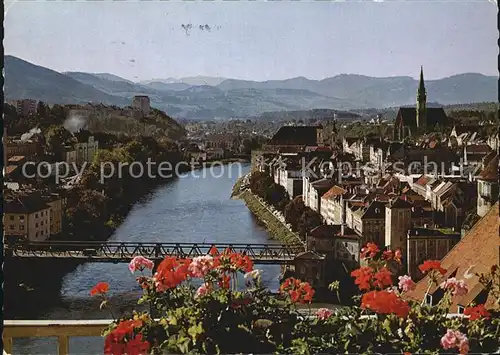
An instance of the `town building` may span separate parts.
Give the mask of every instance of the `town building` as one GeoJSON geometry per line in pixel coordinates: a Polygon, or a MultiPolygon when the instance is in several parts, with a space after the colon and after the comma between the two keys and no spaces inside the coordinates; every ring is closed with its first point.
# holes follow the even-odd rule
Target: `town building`
{"type": "MultiPolygon", "coordinates": [[[[494,306],[497,299],[479,280],[478,274],[489,273],[492,267],[500,263],[498,232],[498,223],[499,207],[497,202],[451,250],[441,259],[441,266],[448,271],[438,280],[438,285],[452,277],[463,280],[467,286],[468,290],[467,294],[452,297],[451,313],[462,313],[465,307],[469,306],[472,302],[476,304],[484,304],[487,309],[494,306]]],[[[443,290],[433,285],[429,290],[429,275],[417,283],[415,290],[406,294],[407,298],[420,302],[424,300],[427,304],[437,305],[444,295],[443,290]]]]}
{"type": "Polygon", "coordinates": [[[294,260],[294,264],[295,274],[297,278],[305,282],[307,282],[315,289],[323,289],[327,286],[325,274],[325,261],[326,257],[320,254],[309,250],[298,254],[294,260]]]}
{"type": "Polygon", "coordinates": [[[323,145],[323,126],[282,126],[274,135],[271,139],[266,146],[319,146],[323,145]]]}
{"type": "Polygon", "coordinates": [[[36,138],[23,140],[19,139],[15,139],[7,137],[4,142],[5,156],[6,160],[14,156],[22,156],[31,157],[37,155],[43,154],[43,142],[36,138]]]}
{"type": "Polygon", "coordinates": [[[30,99],[24,99],[20,100],[16,100],[16,104],[15,105],[17,114],[23,116],[28,116],[31,114],[35,114],[37,111],[38,101],[30,99]]]}
{"type": "Polygon", "coordinates": [[[416,107],[401,107],[398,111],[394,125],[394,140],[402,141],[409,136],[413,136],[435,130],[436,125],[443,127],[449,124],[448,118],[443,108],[434,108],[427,107],[427,97],[423,74],[423,68],[421,68],[419,85],[417,93],[417,102],[416,107]]]}
{"type": "Polygon", "coordinates": [[[425,260],[441,260],[460,240],[460,233],[455,233],[443,232],[437,229],[421,228],[413,228],[408,230],[406,240],[406,247],[402,249],[404,258],[406,259],[407,274],[415,280],[419,280],[424,276],[418,268],[425,260]]]}
{"type": "Polygon", "coordinates": [[[326,256],[327,259],[340,261],[349,265],[349,268],[352,269],[359,264],[359,254],[362,246],[360,243],[360,238],[352,229],[348,228],[344,225],[320,225],[309,232],[306,236],[306,241],[307,249],[326,256]]]}
{"type": "Polygon", "coordinates": [[[345,223],[344,212],[345,214],[345,204],[342,196],[348,192],[341,187],[335,185],[328,190],[321,198],[321,214],[327,224],[336,225],[340,225],[345,223]]]}
{"type": "Polygon", "coordinates": [[[352,229],[363,239],[363,243],[372,242],[380,246],[385,245],[385,208],[386,202],[374,200],[367,205],[360,206],[352,211],[352,229]]]}
{"type": "Polygon", "coordinates": [[[50,235],[50,207],[44,200],[31,196],[19,196],[5,201],[4,208],[5,239],[7,242],[20,241],[18,240],[41,241],[46,240],[50,235]]]}
{"type": "Polygon", "coordinates": [[[75,153],[69,153],[64,156],[67,158],[72,159],[72,157],[76,156],[76,165],[81,166],[86,162],[92,162],[94,158],[98,151],[98,141],[93,138],[95,137],[89,133],[91,132],[81,130],[81,131],[74,133],[76,140],[73,146],[75,153]]]}
{"type": "Polygon", "coordinates": [[[223,148],[209,148],[205,150],[206,154],[206,160],[212,160],[223,159],[225,156],[225,152],[223,148]]]}
{"type": "Polygon", "coordinates": [[[142,95],[138,95],[133,97],[132,106],[133,107],[143,112],[143,114],[147,115],[149,114],[151,109],[150,102],[150,98],[147,96],[142,95]]]}
{"type": "Polygon", "coordinates": [[[486,215],[491,208],[498,200],[499,191],[498,178],[498,170],[499,158],[497,154],[495,158],[491,159],[487,166],[485,168],[476,178],[478,184],[477,189],[478,194],[477,197],[477,214],[482,217],[486,215]]]}
{"type": "Polygon", "coordinates": [[[406,239],[408,231],[412,225],[412,212],[413,204],[401,198],[397,198],[387,203],[385,210],[385,245],[392,250],[400,249],[402,251],[406,249],[406,239]]]}

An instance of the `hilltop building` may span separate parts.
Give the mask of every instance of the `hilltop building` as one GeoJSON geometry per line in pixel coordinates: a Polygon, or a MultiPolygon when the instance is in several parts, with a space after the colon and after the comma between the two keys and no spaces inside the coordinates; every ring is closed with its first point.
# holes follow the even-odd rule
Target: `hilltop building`
{"type": "Polygon", "coordinates": [[[448,119],[443,108],[427,108],[427,96],[424,81],[423,72],[423,68],[421,68],[419,85],[417,93],[416,107],[401,107],[398,112],[394,126],[394,140],[402,141],[405,137],[431,132],[438,125],[442,127],[448,124],[448,119]]]}
{"type": "Polygon", "coordinates": [[[150,100],[148,96],[140,95],[134,96],[132,106],[132,107],[136,108],[140,110],[146,115],[148,115],[151,109],[150,104],[150,100]]]}

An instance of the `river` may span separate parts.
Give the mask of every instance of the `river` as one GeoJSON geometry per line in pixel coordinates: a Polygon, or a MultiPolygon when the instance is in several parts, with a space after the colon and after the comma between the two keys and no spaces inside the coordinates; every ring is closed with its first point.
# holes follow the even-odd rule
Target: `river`
{"type": "MultiPolygon", "coordinates": [[[[242,201],[230,199],[232,188],[238,177],[247,173],[250,168],[249,164],[234,164],[219,166],[191,172],[159,188],[148,197],[135,205],[123,223],[111,237],[110,241],[151,242],[176,242],[271,243],[268,232],[261,226],[242,201]]],[[[99,300],[89,297],[89,291],[98,281],[107,281],[110,285],[111,304],[117,314],[131,310],[141,293],[133,275],[129,271],[126,264],[98,263],[88,263],[79,266],[75,271],[66,275],[56,305],[40,312],[35,319],[109,319],[111,315],[105,310],[99,311],[99,300]]],[[[13,352],[17,354],[56,354],[56,339],[15,339],[13,352]]],[[[98,338],[71,338],[70,343],[71,354],[102,354],[103,340],[98,338]]],[[[272,290],[277,290],[279,284],[280,266],[259,266],[263,271],[263,283],[272,290]]]]}

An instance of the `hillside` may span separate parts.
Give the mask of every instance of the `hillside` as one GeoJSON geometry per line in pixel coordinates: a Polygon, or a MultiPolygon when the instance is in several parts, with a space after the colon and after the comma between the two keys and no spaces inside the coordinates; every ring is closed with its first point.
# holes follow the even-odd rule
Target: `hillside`
{"type": "Polygon", "coordinates": [[[52,70],[32,64],[19,58],[7,55],[4,59],[5,73],[5,85],[4,89],[6,101],[11,100],[27,98],[31,98],[49,103],[85,103],[90,102],[114,105],[124,105],[129,104],[129,100],[108,94],[67,76],[52,70]]]}
{"type": "MultiPolygon", "coordinates": [[[[156,79],[135,83],[112,74],[104,73],[95,74],[78,72],[61,73],[33,64],[12,56],[5,56],[6,81],[5,90],[7,100],[23,98],[31,98],[52,103],[76,103],[97,102],[121,106],[130,105],[133,95],[144,94],[150,97],[152,106],[177,117],[192,119],[204,119],[259,116],[265,112],[292,111],[304,111],[318,109],[353,111],[414,105],[418,81],[410,77],[377,78],[360,75],[343,74],[320,80],[311,80],[304,77],[299,77],[283,80],[273,80],[260,82],[212,77],[200,77],[156,79]]],[[[498,78],[479,74],[469,73],[436,80],[427,80],[426,85],[429,102],[435,105],[464,104],[497,100],[498,78]]]]}

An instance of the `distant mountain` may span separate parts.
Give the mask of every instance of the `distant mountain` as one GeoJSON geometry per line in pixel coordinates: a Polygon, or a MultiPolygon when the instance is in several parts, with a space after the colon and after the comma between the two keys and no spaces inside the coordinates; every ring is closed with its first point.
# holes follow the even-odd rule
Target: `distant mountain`
{"type": "Polygon", "coordinates": [[[119,77],[111,76],[108,74],[103,75],[101,74],[92,74],[80,72],[65,72],[64,74],[82,83],[93,87],[99,90],[112,95],[127,97],[132,97],[135,95],[147,95],[149,94],[154,95],[158,92],[153,88],[143,85],[131,82],[119,77]],[[123,80],[115,80],[118,78],[123,80]]]}
{"type": "Polygon", "coordinates": [[[179,81],[180,82],[195,86],[206,85],[212,86],[216,86],[222,83],[222,82],[226,80],[226,78],[217,77],[201,76],[195,76],[193,77],[185,77],[178,79],[179,81]]]}
{"type": "Polygon", "coordinates": [[[182,83],[191,86],[200,86],[202,85],[217,86],[227,79],[225,78],[218,77],[200,76],[195,76],[191,77],[173,78],[171,77],[163,79],[154,79],[142,81],[139,83],[147,85],[153,82],[159,83],[172,84],[177,84],[182,83]]]}
{"type": "MultiPolygon", "coordinates": [[[[265,112],[288,111],[305,111],[315,109],[325,109],[346,111],[353,110],[378,109],[415,104],[418,81],[410,77],[399,77],[377,78],[360,75],[344,74],[320,80],[311,80],[304,77],[299,77],[283,80],[271,80],[262,82],[212,77],[198,77],[155,79],[136,83],[108,73],[93,74],[78,72],[61,73],[35,65],[15,57],[5,56],[5,91],[7,99],[30,98],[46,101],[50,103],[68,103],[99,102],[116,105],[129,105],[133,96],[141,94],[148,95],[153,106],[177,117],[203,119],[258,116],[265,112]]],[[[497,101],[498,78],[474,73],[457,75],[443,79],[426,81],[427,95],[428,101],[434,105],[465,104],[473,102],[497,101]]]]}
{"type": "Polygon", "coordinates": [[[8,55],[4,57],[5,81],[5,100],[13,100],[17,99],[30,98],[43,101],[49,103],[83,103],[92,102],[97,103],[101,102],[110,105],[127,105],[130,101],[123,98],[108,94],[58,72],[39,66],[33,64],[16,57],[8,55]]]}
{"type": "Polygon", "coordinates": [[[184,83],[168,83],[160,81],[151,81],[142,85],[147,86],[156,90],[165,91],[181,91],[191,87],[191,85],[184,83]]]}
{"type": "MultiPolygon", "coordinates": [[[[361,108],[361,106],[378,108],[414,104],[418,85],[418,81],[410,77],[397,77],[379,78],[350,74],[344,74],[321,80],[312,80],[302,77],[284,80],[275,80],[260,82],[229,79],[217,86],[222,90],[241,89],[249,88],[258,90],[283,88],[290,89],[305,89],[326,96],[353,101],[361,108]]],[[[498,78],[479,74],[462,74],[443,79],[426,81],[427,94],[429,100],[443,104],[467,103],[481,101],[497,101],[497,94],[498,78]]]]}
{"type": "MultiPolygon", "coordinates": [[[[132,83],[133,83],[132,81],[128,80],[113,74],[105,73],[93,73],[94,76],[113,81],[132,83]]],[[[63,72],[63,74],[66,74],[66,72],[63,72]]]]}

